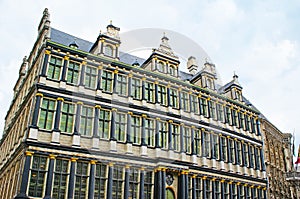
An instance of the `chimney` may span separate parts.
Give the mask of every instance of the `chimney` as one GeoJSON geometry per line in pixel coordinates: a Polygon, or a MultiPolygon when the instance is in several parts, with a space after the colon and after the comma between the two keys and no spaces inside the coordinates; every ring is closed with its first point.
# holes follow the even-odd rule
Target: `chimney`
{"type": "Polygon", "coordinates": [[[191,56],[188,58],[187,64],[187,68],[189,71],[189,73],[194,75],[194,73],[195,75],[198,69],[198,65],[195,57],[191,56]]]}

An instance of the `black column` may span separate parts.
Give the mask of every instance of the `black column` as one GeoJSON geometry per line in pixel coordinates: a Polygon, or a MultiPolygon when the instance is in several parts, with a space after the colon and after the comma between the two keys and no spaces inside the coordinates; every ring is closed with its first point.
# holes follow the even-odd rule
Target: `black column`
{"type": "Polygon", "coordinates": [[[39,113],[40,107],[41,99],[43,96],[44,95],[40,93],[36,93],[36,101],[34,110],[33,114],[31,127],[36,128],[37,128],[37,125],[39,113]]]}
{"type": "Polygon", "coordinates": [[[141,140],[141,144],[142,146],[146,146],[146,136],[145,127],[146,123],[145,125],[146,121],[146,119],[147,115],[143,114],[142,117],[142,125],[141,140]]]}
{"type": "Polygon", "coordinates": [[[110,140],[116,140],[115,135],[115,125],[116,113],[117,109],[113,108],[111,113],[112,113],[111,119],[111,123],[110,136],[110,140]]]}
{"type": "Polygon", "coordinates": [[[108,176],[107,191],[107,199],[112,199],[112,193],[113,177],[113,164],[110,163],[109,165],[108,176]]]}
{"type": "Polygon", "coordinates": [[[125,169],[125,177],[124,192],[124,199],[130,198],[129,197],[129,178],[130,170],[128,166],[126,166],[125,169]]]}
{"type": "Polygon", "coordinates": [[[193,108],[192,97],[192,92],[190,92],[188,93],[189,97],[189,112],[192,112],[193,108]]]}
{"type": "Polygon", "coordinates": [[[101,66],[99,66],[98,69],[98,77],[97,86],[97,90],[100,90],[101,88],[102,75],[102,71],[103,67],[101,66]]]}
{"type": "Polygon", "coordinates": [[[191,131],[191,155],[195,155],[195,128],[196,127],[192,126],[191,131]]]}
{"type": "Polygon", "coordinates": [[[22,175],[22,179],[21,183],[20,192],[14,199],[29,199],[29,198],[26,194],[29,177],[30,168],[31,160],[31,159],[33,155],[33,152],[27,151],[26,150],[25,156],[25,160],[24,167],[22,175]]]}
{"type": "Polygon", "coordinates": [[[227,157],[228,155],[227,161],[228,159],[228,163],[232,163],[233,162],[231,154],[231,147],[229,138],[231,138],[227,136],[226,140],[227,146],[227,155],[228,153],[227,157]]]}
{"type": "Polygon", "coordinates": [[[256,187],[255,189],[253,185],[251,188],[251,199],[256,199],[255,196],[256,195],[255,193],[256,189],[255,191],[256,187]]]}
{"type": "Polygon", "coordinates": [[[132,112],[128,112],[127,117],[127,128],[126,132],[127,130],[126,142],[128,143],[132,143],[133,138],[132,140],[131,135],[131,116],[133,113],[132,112]]]}
{"type": "Polygon", "coordinates": [[[100,105],[96,105],[95,108],[95,112],[94,123],[93,134],[93,138],[99,138],[99,111],[101,110],[98,110],[102,107],[100,105]]]}
{"type": "Polygon", "coordinates": [[[211,180],[212,188],[212,198],[215,198],[216,189],[215,180],[213,179],[211,180]]]}
{"type": "Polygon", "coordinates": [[[244,149],[244,145],[242,141],[241,145],[242,155],[242,166],[248,166],[246,165],[245,164],[245,160],[244,149]]]}
{"type": "Polygon", "coordinates": [[[179,109],[180,111],[182,107],[181,94],[181,87],[178,91],[178,103],[179,109]]]}
{"type": "Polygon", "coordinates": [[[44,62],[43,63],[41,74],[41,76],[45,76],[44,77],[46,76],[46,72],[49,58],[51,51],[47,50],[45,50],[44,62]]]}
{"type": "Polygon", "coordinates": [[[246,198],[247,199],[248,197],[249,192],[248,194],[247,184],[246,186],[244,185],[243,189],[244,187],[244,198],[246,198]]]}
{"type": "Polygon", "coordinates": [[[94,198],[95,182],[95,171],[96,161],[92,160],[90,162],[90,171],[89,184],[88,188],[89,186],[88,193],[88,199],[92,199],[94,198]]]}
{"type": "Polygon", "coordinates": [[[225,199],[225,194],[226,190],[225,189],[225,185],[224,180],[222,180],[220,181],[221,185],[221,199],[225,199]]]}
{"type": "Polygon", "coordinates": [[[249,144],[248,146],[248,153],[249,159],[248,157],[249,161],[249,167],[252,168],[253,168],[253,163],[251,153],[251,148],[249,144]]]}
{"type": "Polygon", "coordinates": [[[116,69],[114,72],[113,85],[113,93],[117,93],[117,89],[116,91],[117,87],[118,76],[118,72],[116,69]]]}
{"type": "Polygon", "coordinates": [[[162,178],[162,173],[160,168],[156,170],[155,173],[155,183],[154,188],[155,186],[154,193],[154,198],[157,199],[162,199],[162,183],[163,185],[162,178]]]}
{"type": "Polygon", "coordinates": [[[262,148],[259,149],[260,153],[261,161],[260,159],[261,163],[260,162],[261,165],[261,170],[264,171],[265,171],[265,167],[264,156],[262,148]]]}
{"type": "Polygon", "coordinates": [[[157,118],[156,117],[155,124],[155,146],[156,148],[160,148],[160,134],[159,130],[160,128],[160,124],[159,120],[161,119],[157,118]]]}
{"type": "Polygon", "coordinates": [[[196,175],[192,176],[192,199],[196,199],[196,176],[194,176],[196,175]]]}
{"type": "Polygon", "coordinates": [[[84,80],[85,68],[86,62],[83,62],[81,66],[80,80],[79,85],[80,86],[84,86],[84,80]]]}
{"type": "Polygon", "coordinates": [[[259,150],[258,152],[259,149],[255,147],[254,147],[255,161],[254,168],[255,170],[259,170],[260,165],[259,167],[260,164],[259,159],[258,157],[260,156],[260,154],[258,155],[259,150]]]}
{"type": "Polygon", "coordinates": [[[161,172],[162,178],[161,176],[162,181],[161,179],[162,183],[161,196],[161,199],[166,199],[166,169],[164,168],[163,167],[161,172]]]}
{"type": "Polygon", "coordinates": [[[171,101],[170,92],[170,85],[168,85],[167,88],[167,104],[170,108],[171,105],[171,101]]]}
{"type": "Polygon", "coordinates": [[[257,135],[260,136],[261,134],[260,124],[260,120],[258,119],[257,118],[256,125],[257,131],[257,135]]]}
{"type": "Polygon", "coordinates": [[[223,137],[219,136],[219,153],[220,153],[219,157],[220,161],[224,161],[223,152],[223,147],[222,138],[223,137]]]}
{"type": "Polygon", "coordinates": [[[178,199],[185,199],[185,182],[184,171],[181,171],[180,175],[178,176],[179,182],[178,182],[179,184],[178,189],[179,187],[178,192],[178,197],[179,195],[178,199]]]}
{"type": "Polygon", "coordinates": [[[264,196],[264,199],[267,199],[267,195],[265,187],[262,191],[264,196]]]}
{"type": "Polygon", "coordinates": [[[237,198],[240,198],[241,192],[240,188],[240,184],[237,184],[236,189],[237,187],[237,198]]]}
{"type": "Polygon", "coordinates": [[[83,103],[81,102],[77,102],[77,107],[76,112],[75,123],[74,127],[75,125],[74,131],[74,135],[78,135],[80,134],[79,130],[80,126],[80,120],[81,110],[83,103]]]}
{"type": "Polygon", "coordinates": [[[46,185],[45,195],[44,199],[51,199],[52,185],[53,180],[54,166],[54,161],[56,156],[54,155],[50,155],[49,157],[50,161],[49,159],[48,169],[46,185]]]}
{"type": "Polygon", "coordinates": [[[144,199],[144,178],[145,172],[144,174],[144,169],[142,169],[144,168],[140,169],[140,186],[139,195],[139,199],[144,199]]]}
{"type": "Polygon", "coordinates": [[[215,144],[213,138],[213,134],[210,134],[210,139],[211,153],[211,159],[216,159],[216,156],[214,148],[215,148],[215,144]]]}
{"type": "Polygon", "coordinates": [[[75,177],[75,167],[77,159],[78,158],[71,158],[70,174],[69,177],[68,193],[68,198],[73,198],[74,194],[75,177]]]}
{"type": "Polygon", "coordinates": [[[258,198],[262,198],[262,189],[258,189],[258,198]]]}
{"type": "Polygon", "coordinates": [[[180,124],[180,152],[183,152],[181,153],[186,152],[185,148],[184,147],[184,139],[183,132],[184,134],[183,130],[184,132],[183,124],[180,124]]]}
{"type": "Polygon", "coordinates": [[[203,199],[206,199],[207,198],[206,193],[206,182],[207,184],[206,178],[203,177],[202,180],[203,184],[202,182],[203,187],[202,185],[203,197],[203,199]]]}
{"type": "Polygon", "coordinates": [[[170,120],[168,122],[168,148],[169,150],[173,150],[174,148],[173,147],[172,132],[173,129],[171,128],[173,127],[172,124],[173,122],[174,121],[170,120]]]}
{"type": "Polygon", "coordinates": [[[128,97],[133,97],[132,94],[132,74],[129,74],[128,77],[128,97]]]}
{"type": "Polygon", "coordinates": [[[57,103],[55,116],[54,125],[54,129],[52,130],[56,131],[60,131],[59,128],[60,120],[61,108],[62,102],[65,100],[62,98],[57,98],[57,103]]]}
{"type": "Polygon", "coordinates": [[[68,63],[69,57],[67,56],[64,57],[64,62],[62,70],[61,81],[66,81],[66,76],[68,63]]]}
{"type": "Polygon", "coordinates": [[[239,156],[240,156],[239,152],[237,148],[237,140],[235,137],[234,141],[234,145],[235,155],[235,164],[238,165],[240,164],[239,160],[239,156]]]}
{"type": "Polygon", "coordinates": [[[190,183],[188,179],[188,174],[186,171],[184,176],[185,180],[185,188],[184,186],[185,191],[185,195],[184,199],[188,199],[189,197],[189,183],[190,183]]]}
{"type": "Polygon", "coordinates": [[[205,151],[204,136],[204,129],[201,129],[201,154],[202,152],[201,156],[204,157],[208,156],[203,152],[205,151]]]}
{"type": "Polygon", "coordinates": [[[233,194],[233,188],[234,184],[233,186],[232,182],[229,182],[229,195],[230,199],[231,199],[235,198],[233,196],[234,192],[233,194]]]}

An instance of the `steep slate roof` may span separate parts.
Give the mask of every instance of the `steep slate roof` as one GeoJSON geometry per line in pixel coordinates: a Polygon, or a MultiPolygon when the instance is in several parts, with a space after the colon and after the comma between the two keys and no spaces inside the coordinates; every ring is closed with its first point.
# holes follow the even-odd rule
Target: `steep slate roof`
{"type": "MultiPolygon", "coordinates": [[[[78,44],[78,49],[87,52],[89,52],[93,44],[92,42],[82,39],[72,35],[66,33],[61,31],[54,28],[51,28],[50,37],[52,41],[68,46],[73,43],[76,42],[77,46],[78,44]]],[[[119,55],[120,61],[130,65],[137,61],[140,65],[146,60],[124,52],[119,52],[119,55]]]]}
{"type": "MultiPolygon", "coordinates": [[[[68,46],[74,42],[75,41],[78,46],[78,49],[87,52],[89,52],[92,47],[94,43],[63,32],[54,28],[51,28],[50,35],[50,39],[55,42],[59,43],[63,45],[68,46]]],[[[119,52],[119,57],[121,62],[131,65],[137,61],[140,65],[141,66],[145,61],[145,59],[129,54],[125,52],[119,52]]],[[[201,74],[201,71],[199,71],[194,75],[187,73],[183,71],[179,71],[179,77],[184,81],[190,81],[194,79],[201,74]]],[[[216,85],[218,93],[222,94],[227,87],[232,84],[237,82],[232,81],[223,86],[218,84],[216,85]]],[[[250,101],[248,100],[243,96],[243,100],[248,107],[249,105],[254,109],[258,111],[256,107],[252,105],[250,101]]]]}

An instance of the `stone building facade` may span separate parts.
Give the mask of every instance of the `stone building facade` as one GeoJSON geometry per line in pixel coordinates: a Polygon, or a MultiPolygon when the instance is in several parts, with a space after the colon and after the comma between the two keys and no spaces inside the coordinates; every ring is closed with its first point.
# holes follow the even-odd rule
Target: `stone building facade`
{"type": "Polygon", "coordinates": [[[295,186],[292,185],[286,178],[286,174],[290,172],[294,171],[293,157],[291,149],[292,149],[292,135],[289,133],[283,133],[280,131],[272,124],[266,119],[262,119],[261,125],[264,143],[264,154],[265,158],[266,170],[269,185],[267,191],[268,198],[272,199],[287,198],[297,198],[295,190],[295,186]]]}
{"type": "Polygon", "coordinates": [[[218,85],[216,67],[207,61],[202,68],[197,65],[194,57],[190,57],[187,64],[188,73],[179,70],[180,61],[169,44],[167,36],[163,36],[160,44],[146,60],[118,51],[122,41],[119,36],[119,28],[111,24],[107,25],[107,32],[100,34],[94,43],[73,36],[51,27],[48,10],[46,8],[38,28],[38,37],[28,57],[25,57],[19,71],[19,78],[14,88],[14,97],[6,117],[4,133],[0,143],[0,189],[3,199],[18,198],[102,198],[110,199],[129,198],[151,199],[246,198],[267,198],[267,181],[260,124],[260,112],[245,99],[236,74],[227,85],[218,85]]]}

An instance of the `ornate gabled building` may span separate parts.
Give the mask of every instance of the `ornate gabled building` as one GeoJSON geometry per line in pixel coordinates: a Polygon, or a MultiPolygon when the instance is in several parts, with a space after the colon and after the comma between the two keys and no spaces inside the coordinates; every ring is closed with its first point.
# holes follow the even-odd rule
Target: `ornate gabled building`
{"type": "Polygon", "coordinates": [[[168,39],[164,34],[160,46],[145,60],[119,51],[121,40],[118,27],[111,24],[107,26],[107,32],[100,33],[95,43],[78,38],[51,27],[47,8],[38,27],[38,37],[29,56],[25,57],[19,72],[19,78],[14,88],[14,97],[6,117],[4,133],[0,143],[0,190],[2,199],[15,198],[103,198],[107,199],[132,198],[148,199],[249,198],[267,198],[267,181],[265,169],[262,137],[260,127],[260,112],[248,103],[242,95],[242,89],[235,75],[232,81],[224,86],[218,84],[218,78],[214,64],[206,62],[201,69],[194,57],[190,57],[187,64],[188,74],[179,70],[180,61],[168,43],[168,39]]]}
{"type": "Polygon", "coordinates": [[[296,187],[287,180],[286,175],[289,173],[294,171],[293,162],[293,157],[291,149],[292,147],[292,135],[289,133],[282,133],[272,124],[263,116],[261,126],[264,143],[264,154],[265,158],[266,170],[267,175],[269,184],[267,191],[268,198],[272,199],[283,198],[298,198],[296,194],[296,187]]]}

